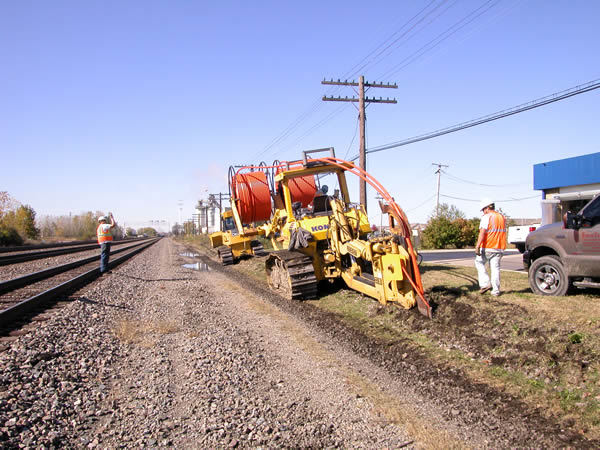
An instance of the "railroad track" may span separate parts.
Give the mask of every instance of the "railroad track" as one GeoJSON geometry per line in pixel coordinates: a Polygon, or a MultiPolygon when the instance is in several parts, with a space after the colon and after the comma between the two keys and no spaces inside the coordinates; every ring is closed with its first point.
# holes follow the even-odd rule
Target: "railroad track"
{"type": "MultiPolygon", "coordinates": [[[[66,254],[80,252],[97,249],[99,248],[97,242],[89,243],[79,243],[75,244],[71,243],[49,244],[40,246],[31,246],[25,249],[17,247],[5,248],[0,252],[5,254],[0,255],[0,266],[14,264],[39,259],[53,257],[66,254]]],[[[140,242],[140,240],[133,240],[113,241],[113,247],[127,244],[133,242],[140,242]]]]}
{"type": "MultiPolygon", "coordinates": [[[[59,296],[64,295],[92,281],[100,275],[99,268],[99,255],[32,273],[16,278],[0,282],[0,333],[19,327],[19,322],[23,317],[36,312],[45,307],[59,296]]],[[[136,243],[127,247],[111,250],[111,260],[109,264],[109,270],[120,264],[158,241],[160,239],[151,239],[136,243]]]]}
{"type": "Polygon", "coordinates": [[[36,250],[54,248],[72,246],[80,245],[91,244],[96,242],[96,240],[87,240],[83,241],[57,242],[56,243],[30,244],[18,246],[0,247],[0,253],[19,252],[31,250],[36,250]]]}

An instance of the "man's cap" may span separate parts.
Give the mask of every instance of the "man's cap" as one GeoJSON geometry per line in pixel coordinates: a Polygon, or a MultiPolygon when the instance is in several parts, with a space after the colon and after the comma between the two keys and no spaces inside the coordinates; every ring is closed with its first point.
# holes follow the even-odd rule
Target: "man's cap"
{"type": "Polygon", "coordinates": [[[105,216],[100,216],[98,219],[99,222],[104,221],[106,221],[107,220],[105,216]]]}

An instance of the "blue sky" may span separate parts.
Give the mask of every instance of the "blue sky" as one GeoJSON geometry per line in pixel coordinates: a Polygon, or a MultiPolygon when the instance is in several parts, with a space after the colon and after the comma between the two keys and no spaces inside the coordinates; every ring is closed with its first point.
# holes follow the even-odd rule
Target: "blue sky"
{"type": "MultiPolygon", "coordinates": [[[[437,0],[369,3],[350,0],[309,2],[102,1],[24,1],[0,3],[0,147],[2,151],[2,189],[41,214],[75,214],[90,210],[113,211],[119,222],[139,227],[157,219],[172,224],[179,220],[179,200],[184,219],[191,217],[194,205],[209,192],[225,191],[228,165],[300,158],[302,150],[334,146],[339,157],[358,154],[357,111],[352,104],[319,101],[323,95],[355,95],[353,89],[321,86],[322,78],[365,78],[369,81],[397,82],[399,89],[372,89],[367,95],[397,98],[398,105],[372,104],[367,109],[367,146],[375,147],[465,121],[600,78],[600,61],[598,57],[600,2],[575,0],[437,0]],[[421,48],[447,30],[456,31],[430,51],[414,59],[421,48]]],[[[435,206],[436,175],[432,162],[450,165],[441,179],[441,194],[470,200],[441,199],[458,207],[470,217],[477,215],[477,198],[492,196],[511,217],[540,217],[538,199],[504,202],[499,200],[536,196],[532,188],[532,164],[600,151],[598,119],[600,89],[505,119],[435,139],[370,155],[367,169],[391,192],[413,222],[425,222],[435,206]]],[[[369,214],[376,224],[380,217],[371,194],[369,214]]]]}

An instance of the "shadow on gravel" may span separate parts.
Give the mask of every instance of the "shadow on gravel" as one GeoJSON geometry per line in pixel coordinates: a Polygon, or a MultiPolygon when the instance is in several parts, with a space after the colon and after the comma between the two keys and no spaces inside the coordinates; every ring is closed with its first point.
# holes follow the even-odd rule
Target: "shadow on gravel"
{"type": "Polygon", "coordinates": [[[122,274],[113,274],[113,276],[116,275],[123,278],[127,278],[146,282],[152,282],[173,281],[190,281],[197,280],[194,278],[187,277],[183,278],[165,278],[153,279],[149,279],[122,274]]]}
{"type": "Polygon", "coordinates": [[[86,297],[79,297],[75,298],[69,298],[69,300],[82,302],[83,303],[92,304],[100,306],[104,306],[106,307],[119,309],[128,310],[130,311],[133,310],[132,308],[123,306],[110,304],[90,299],[86,297]]]}

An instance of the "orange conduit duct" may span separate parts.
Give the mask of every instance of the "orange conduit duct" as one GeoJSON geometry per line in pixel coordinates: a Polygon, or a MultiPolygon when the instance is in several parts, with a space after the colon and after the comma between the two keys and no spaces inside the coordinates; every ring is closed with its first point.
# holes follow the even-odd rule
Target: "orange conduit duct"
{"type": "Polygon", "coordinates": [[[236,173],[232,180],[233,191],[242,223],[247,224],[260,221],[269,220],[271,213],[271,196],[265,172],[259,171],[244,173],[236,173]]]}
{"type": "MultiPolygon", "coordinates": [[[[300,201],[304,209],[312,202],[317,189],[314,175],[308,175],[306,176],[294,178],[288,181],[288,186],[293,202],[300,201]]],[[[275,173],[277,174],[283,171],[283,167],[278,167],[275,173]]]]}
{"type": "MultiPolygon", "coordinates": [[[[406,215],[402,209],[393,199],[393,198],[380,182],[370,174],[351,162],[332,157],[319,158],[309,159],[308,162],[321,162],[333,165],[346,171],[350,172],[371,185],[383,198],[392,208],[400,220],[405,236],[411,263],[414,280],[412,279],[404,268],[403,269],[407,278],[428,310],[430,315],[431,307],[424,296],[424,290],[418,266],[416,251],[414,249],[411,238],[412,234],[410,226],[406,215]]],[[[280,162],[279,164],[270,166],[247,166],[239,169],[238,174],[241,170],[248,169],[250,170],[257,169],[263,170],[268,169],[274,169],[278,171],[287,170],[301,169],[304,163],[301,160],[289,162],[280,162]]]]}
{"type": "Polygon", "coordinates": [[[330,157],[311,159],[310,161],[318,161],[328,163],[347,170],[357,176],[371,185],[383,198],[393,208],[397,215],[401,220],[405,235],[407,244],[409,249],[414,277],[414,284],[418,294],[425,303],[430,306],[423,296],[424,290],[422,284],[415,251],[411,239],[411,229],[404,211],[395,202],[387,190],[371,175],[357,166],[350,162],[336,158],[330,157]]]}

